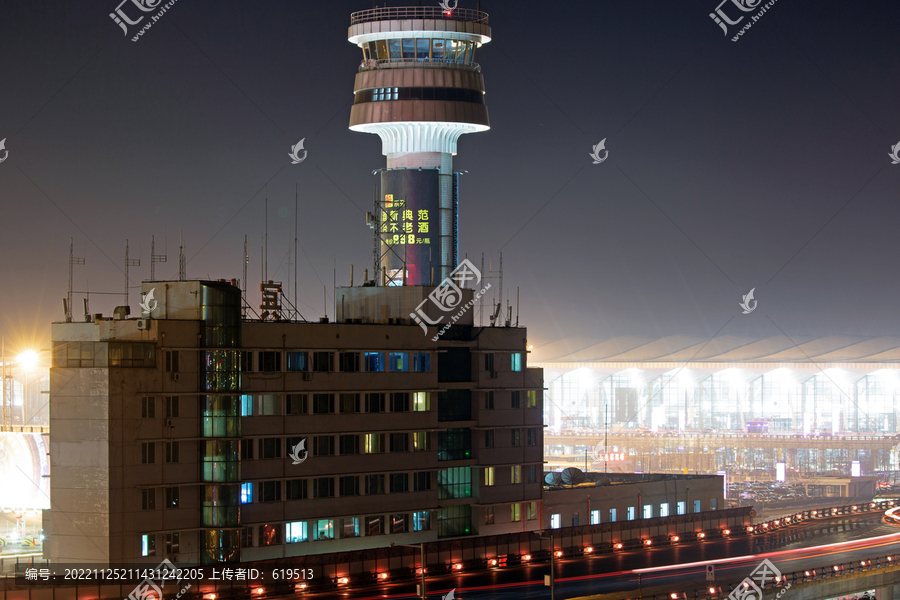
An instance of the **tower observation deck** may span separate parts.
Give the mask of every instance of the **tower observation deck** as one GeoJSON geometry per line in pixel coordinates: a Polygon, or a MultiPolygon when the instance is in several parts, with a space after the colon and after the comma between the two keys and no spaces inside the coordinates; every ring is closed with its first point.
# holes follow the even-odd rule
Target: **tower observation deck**
{"type": "Polygon", "coordinates": [[[381,172],[380,187],[369,223],[375,229],[375,257],[377,285],[435,285],[451,274],[459,262],[457,233],[459,174],[452,169],[460,135],[486,131],[490,128],[481,68],[475,61],[477,49],[492,40],[487,13],[464,9],[445,11],[439,7],[373,8],[352,14],[348,40],[362,49],[363,60],[355,81],[355,100],[351,111],[350,130],[380,135],[387,164],[381,172]]]}

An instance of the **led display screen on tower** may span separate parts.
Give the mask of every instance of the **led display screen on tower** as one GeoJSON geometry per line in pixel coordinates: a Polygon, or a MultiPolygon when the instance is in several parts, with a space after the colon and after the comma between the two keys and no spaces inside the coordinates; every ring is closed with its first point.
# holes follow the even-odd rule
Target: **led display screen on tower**
{"type": "Polygon", "coordinates": [[[439,173],[437,169],[394,169],[381,172],[381,191],[378,201],[376,222],[381,243],[381,264],[386,272],[386,285],[404,285],[403,265],[406,264],[406,285],[431,285],[431,269],[435,268],[435,279],[440,276],[441,241],[439,200],[440,196],[439,173]]]}

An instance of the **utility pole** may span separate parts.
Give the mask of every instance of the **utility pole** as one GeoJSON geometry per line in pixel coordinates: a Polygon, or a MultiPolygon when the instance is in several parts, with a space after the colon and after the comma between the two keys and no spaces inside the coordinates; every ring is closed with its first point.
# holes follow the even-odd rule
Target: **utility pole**
{"type": "Polygon", "coordinates": [[[539,536],[539,539],[543,540],[550,539],[550,565],[551,567],[549,576],[545,576],[545,581],[544,583],[545,587],[549,586],[551,593],[551,600],[555,600],[555,556],[554,533],[551,523],[551,528],[549,537],[539,536]]]}
{"type": "Polygon", "coordinates": [[[391,542],[390,547],[396,546],[412,548],[417,548],[420,550],[421,578],[421,582],[419,585],[419,593],[417,594],[422,600],[426,600],[426,587],[425,564],[425,558],[424,543],[422,543],[415,545],[395,543],[391,542]]]}

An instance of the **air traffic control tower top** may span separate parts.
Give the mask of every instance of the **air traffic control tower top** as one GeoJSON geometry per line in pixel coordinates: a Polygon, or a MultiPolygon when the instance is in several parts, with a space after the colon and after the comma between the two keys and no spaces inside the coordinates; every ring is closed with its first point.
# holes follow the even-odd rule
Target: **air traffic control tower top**
{"type": "Polygon", "coordinates": [[[363,60],[354,87],[355,100],[351,111],[350,130],[380,136],[388,167],[381,172],[381,188],[369,223],[376,233],[375,254],[380,273],[376,276],[377,285],[436,285],[453,271],[458,263],[458,174],[452,170],[460,135],[486,131],[490,129],[481,67],[474,61],[479,48],[492,40],[487,13],[464,9],[450,11],[437,7],[411,7],[407,8],[381,8],[352,13],[348,39],[363,50],[363,60]]]}

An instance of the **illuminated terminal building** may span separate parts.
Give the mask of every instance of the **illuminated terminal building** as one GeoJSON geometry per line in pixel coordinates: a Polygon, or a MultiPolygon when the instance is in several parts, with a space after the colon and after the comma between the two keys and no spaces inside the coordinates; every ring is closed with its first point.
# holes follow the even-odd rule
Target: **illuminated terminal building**
{"type": "Polygon", "coordinates": [[[562,466],[584,460],[584,453],[616,455],[610,466],[622,471],[647,470],[678,472],[715,472],[722,469],[746,473],[748,479],[774,472],[776,462],[785,461],[789,470],[807,474],[849,474],[853,460],[859,460],[867,475],[898,469],[892,450],[899,427],[897,396],[900,389],[900,338],[831,337],[818,339],[778,337],[760,340],[729,336],[711,340],[682,336],[657,340],[627,337],[600,342],[592,340],[563,340],[535,348],[532,361],[545,371],[546,455],[552,466],[562,466]]]}

